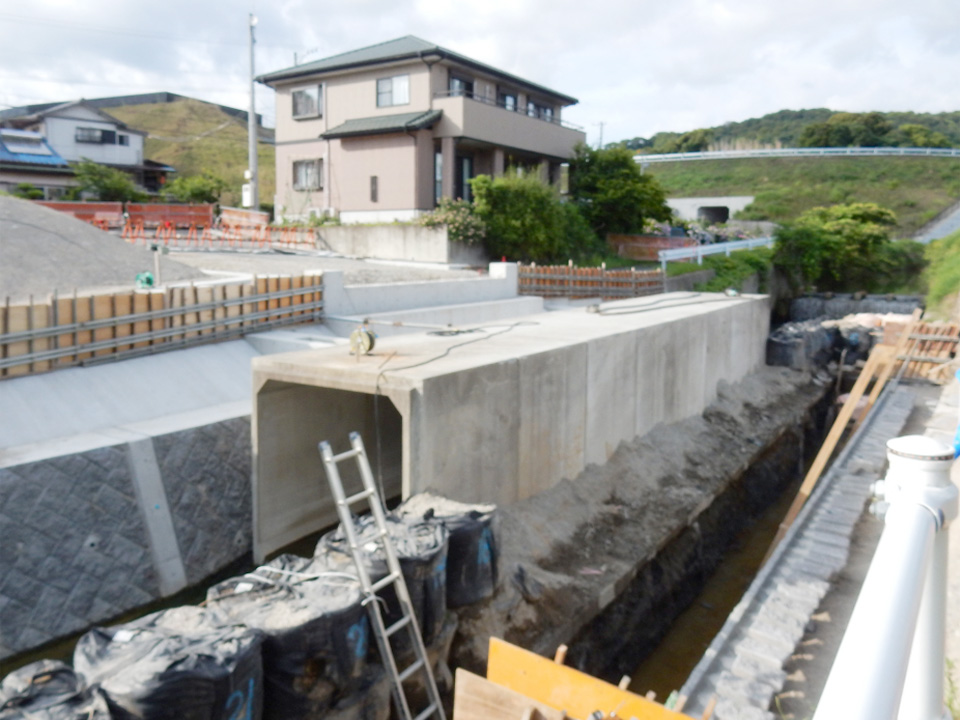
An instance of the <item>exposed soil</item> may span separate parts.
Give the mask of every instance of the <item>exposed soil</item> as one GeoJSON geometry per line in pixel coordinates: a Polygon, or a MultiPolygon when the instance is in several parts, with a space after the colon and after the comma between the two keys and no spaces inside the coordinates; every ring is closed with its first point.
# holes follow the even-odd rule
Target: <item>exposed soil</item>
{"type": "MultiPolygon", "coordinates": [[[[703,546],[698,521],[703,520],[715,529],[723,524],[703,514],[755,464],[763,460],[786,432],[804,437],[809,413],[826,389],[804,373],[783,368],[763,368],[737,385],[719,384],[717,400],[699,417],[656,428],[642,438],[622,443],[604,466],[590,466],[574,480],[566,480],[539,495],[500,509],[501,578],[494,598],[460,612],[461,627],[453,649],[453,664],[483,672],[489,638],[491,634],[544,654],[551,654],[560,643],[569,643],[634,583],[644,584],[661,600],[679,607],[694,596],[681,589],[671,596],[673,584],[684,574],[700,572],[717,548],[703,546]]],[[[607,675],[617,667],[590,651],[572,651],[567,663],[607,675]]],[[[762,481],[737,496],[749,516],[749,505],[767,503],[762,481]]],[[[740,526],[730,522],[726,531],[732,539],[740,526]]]]}

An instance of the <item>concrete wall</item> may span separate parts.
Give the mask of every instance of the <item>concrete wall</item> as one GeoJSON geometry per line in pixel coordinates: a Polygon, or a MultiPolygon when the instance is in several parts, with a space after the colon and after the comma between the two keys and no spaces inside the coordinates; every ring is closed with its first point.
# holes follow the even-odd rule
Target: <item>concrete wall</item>
{"type": "Polygon", "coordinates": [[[489,276],[465,279],[384,284],[344,285],[342,272],[324,272],[324,311],[327,316],[340,317],[392,312],[418,308],[431,308],[442,305],[449,305],[452,298],[462,304],[512,299],[517,298],[518,277],[516,265],[511,263],[490,263],[489,276]]]}
{"type": "Polygon", "coordinates": [[[388,433],[372,414],[370,396],[391,402],[403,428],[388,431],[394,442],[400,435],[402,490],[404,496],[429,488],[464,502],[515,502],[577,475],[589,463],[605,463],[620,442],[645,433],[658,423],[675,421],[698,414],[715,398],[718,380],[734,382],[762,364],[769,323],[767,298],[760,296],[732,298],[707,293],[693,299],[679,294],[605,304],[603,315],[581,309],[536,315],[464,336],[415,335],[385,339],[370,356],[354,357],[341,348],[278,355],[254,360],[254,554],[260,559],[296,536],[322,528],[334,514],[329,497],[318,495],[305,504],[305,486],[317,487],[316,479],[325,477],[315,444],[328,439],[339,452],[351,430],[359,430],[370,448],[379,429],[381,440],[388,433]],[[308,387],[342,391],[335,404],[304,400],[308,387]],[[278,424],[276,419],[292,414],[311,418],[310,422],[278,424]],[[292,507],[298,508],[294,526],[286,515],[292,507]],[[288,390],[281,398],[275,389],[281,385],[288,390]]]}
{"type": "Polygon", "coordinates": [[[0,468],[0,533],[3,549],[0,558],[0,660],[108,620],[195,583],[250,551],[251,527],[249,419],[237,418],[207,425],[0,468]]]}
{"type": "Polygon", "coordinates": [[[731,218],[738,212],[753,202],[755,196],[720,196],[716,197],[667,198],[667,203],[676,216],[683,220],[699,220],[699,209],[706,207],[727,207],[731,218]]]}

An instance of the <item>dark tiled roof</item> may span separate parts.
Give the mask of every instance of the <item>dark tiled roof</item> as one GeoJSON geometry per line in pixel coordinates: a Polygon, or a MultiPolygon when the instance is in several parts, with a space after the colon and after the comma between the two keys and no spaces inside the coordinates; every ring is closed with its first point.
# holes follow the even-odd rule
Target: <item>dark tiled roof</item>
{"type": "Polygon", "coordinates": [[[265,74],[258,76],[257,80],[268,85],[278,81],[288,80],[306,76],[396,61],[413,59],[429,55],[433,55],[475,68],[490,74],[559,98],[570,104],[578,103],[576,99],[510,74],[411,35],[404,37],[265,74]]]}
{"type": "Polygon", "coordinates": [[[430,127],[438,121],[442,115],[441,109],[423,112],[417,112],[361,118],[349,120],[323,133],[321,137],[327,139],[403,132],[422,129],[430,127]]]}

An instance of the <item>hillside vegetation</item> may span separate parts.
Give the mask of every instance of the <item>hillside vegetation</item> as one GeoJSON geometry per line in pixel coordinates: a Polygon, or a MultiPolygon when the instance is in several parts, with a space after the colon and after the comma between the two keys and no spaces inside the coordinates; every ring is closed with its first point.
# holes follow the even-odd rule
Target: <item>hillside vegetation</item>
{"type": "MultiPolygon", "coordinates": [[[[141,105],[110,108],[109,113],[132,127],[150,133],[145,142],[145,157],[172,165],[178,171],[176,177],[185,177],[207,173],[221,178],[228,184],[221,196],[221,204],[229,206],[238,206],[241,201],[241,187],[244,182],[243,174],[247,166],[247,125],[243,120],[228,115],[215,106],[195,100],[187,99],[170,103],[141,105]]],[[[272,203],[275,190],[275,146],[261,142],[258,147],[258,156],[261,203],[272,203]]]]}
{"type": "Polygon", "coordinates": [[[741,219],[782,221],[794,219],[810,208],[844,203],[871,202],[893,210],[897,217],[896,236],[909,236],[960,199],[960,160],[948,158],[890,157],[779,158],[720,160],[652,164],[646,168],[662,185],[668,197],[755,195],[755,201],[736,217],[741,219]]]}
{"type": "Polygon", "coordinates": [[[867,146],[960,147],[960,112],[926,113],[902,112],[887,112],[853,113],[818,108],[801,110],[783,110],[760,117],[713,127],[679,131],[659,132],[649,138],[637,137],[617,143],[643,153],[664,153],[730,149],[743,149],[780,147],[867,146]]]}

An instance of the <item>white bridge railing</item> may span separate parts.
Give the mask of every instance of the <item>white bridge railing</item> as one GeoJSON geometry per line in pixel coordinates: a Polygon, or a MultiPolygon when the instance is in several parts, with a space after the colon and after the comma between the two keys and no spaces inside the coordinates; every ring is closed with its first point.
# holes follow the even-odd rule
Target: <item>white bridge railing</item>
{"type": "Polygon", "coordinates": [[[871,147],[829,147],[827,148],[777,148],[742,150],[735,150],[639,155],[634,156],[635,162],[641,166],[656,163],[727,159],[761,158],[845,156],[911,156],[960,158],[960,149],[952,148],[871,147]]]}
{"type": "Polygon", "coordinates": [[[661,250],[658,253],[658,259],[661,264],[661,268],[665,273],[667,262],[696,258],[698,264],[702,265],[703,257],[707,255],[722,254],[729,256],[732,251],[772,246],[775,242],[772,237],[757,238],[690,247],[661,250]]]}
{"type": "Polygon", "coordinates": [[[875,486],[885,518],[885,527],[813,720],[908,720],[949,720],[949,712],[944,708],[948,527],[958,514],[958,490],[950,481],[953,449],[926,437],[910,436],[893,439],[887,444],[890,467],[886,479],[875,486]]]}

